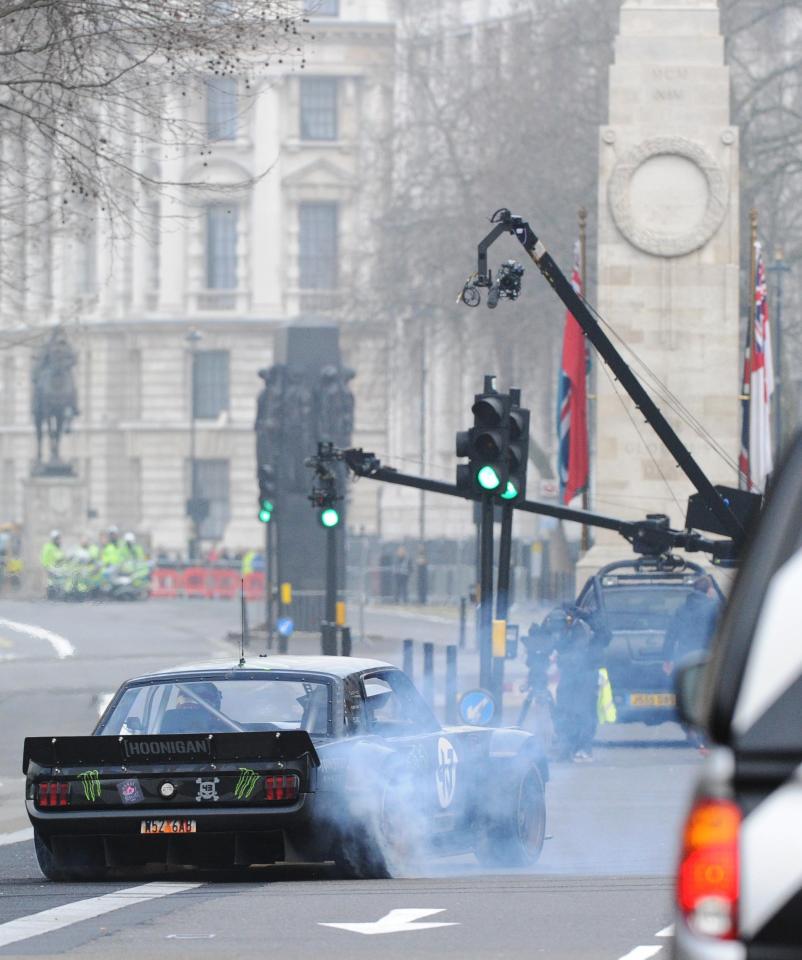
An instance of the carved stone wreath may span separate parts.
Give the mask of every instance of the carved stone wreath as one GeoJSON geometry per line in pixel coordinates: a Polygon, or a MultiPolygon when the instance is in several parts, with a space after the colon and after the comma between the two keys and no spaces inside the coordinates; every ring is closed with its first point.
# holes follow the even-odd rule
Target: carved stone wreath
{"type": "Polygon", "coordinates": [[[644,141],[617,162],[608,186],[608,197],[613,218],[619,230],[634,246],[647,253],[667,257],[682,256],[700,248],[712,237],[721,225],[728,207],[728,186],[723,172],[717,161],[699,144],[681,137],[659,137],[644,141]],[[637,170],[651,158],[663,155],[673,155],[689,160],[702,172],[706,179],[708,190],[706,209],[701,220],[692,230],[679,234],[642,226],[635,222],[630,199],[631,181],[637,170]]]}

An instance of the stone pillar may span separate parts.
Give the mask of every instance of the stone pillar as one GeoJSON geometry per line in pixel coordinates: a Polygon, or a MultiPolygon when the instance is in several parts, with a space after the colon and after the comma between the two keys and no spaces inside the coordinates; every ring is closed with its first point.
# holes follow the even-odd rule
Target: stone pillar
{"type": "MultiPolygon", "coordinates": [[[[738,260],[738,134],[729,123],[729,70],[725,67],[716,0],[624,0],[610,81],[609,124],[601,129],[598,236],[598,305],[602,315],[720,445],[731,460],[737,461],[739,373],[738,260]]],[[[650,428],[621,391],[600,363],[596,425],[597,455],[593,465],[593,505],[603,512],[630,520],[650,512],[668,513],[674,527],[682,527],[687,497],[694,490],[650,428]]],[[[661,409],[711,480],[735,485],[736,473],[649,389],[661,409]]],[[[615,534],[596,531],[596,546],[580,564],[587,572],[630,553],[628,545],[615,534]]]]}
{"type": "Polygon", "coordinates": [[[86,533],[87,523],[88,495],[86,481],[77,477],[53,476],[28,477],[24,486],[23,519],[23,538],[22,549],[26,584],[26,591],[38,596],[43,596],[46,588],[46,578],[40,562],[41,549],[53,529],[60,530],[62,547],[67,553],[79,543],[81,535],[86,533]]]}

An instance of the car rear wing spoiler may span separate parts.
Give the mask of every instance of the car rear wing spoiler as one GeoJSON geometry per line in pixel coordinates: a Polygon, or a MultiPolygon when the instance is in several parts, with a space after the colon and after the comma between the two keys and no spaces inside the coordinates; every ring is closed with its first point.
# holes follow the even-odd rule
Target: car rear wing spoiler
{"type": "Polygon", "coordinates": [[[128,764],[184,762],[245,762],[301,759],[306,756],[315,767],[321,764],[308,731],[301,730],[281,731],[203,734],[45,737],[29,737],[24,740],[23,773],[27,774],[29,766],[32,762],[42,767],[123,765],[128,764]]]}

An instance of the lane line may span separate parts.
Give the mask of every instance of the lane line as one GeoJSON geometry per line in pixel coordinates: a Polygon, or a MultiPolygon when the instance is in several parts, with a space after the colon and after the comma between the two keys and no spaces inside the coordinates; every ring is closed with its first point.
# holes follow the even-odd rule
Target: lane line
{"type": "Polygon", "coordinates": [[[647,945],[636,947],[625,955],[619,958],[619,960],[648,960],[663,949],[663,945],[647,945]]]}
{"type": "Polygon", "coordinates": [[[4,834],[0,834],[0,846],[9,845],[32,840],[33,838],[33,827],[24,828],[14,832],[4,834]]]}
{"type": "Polygon", "coordinates": [[[59,660],[75,655],[75,648],[65,637],[39,626],[4,619],[0,619],[0,627],[6,627],[24,635],[47,641],[51,645],[59,660]]]}
{"type": "Polygon", "coordinates": [[[186,883],[154,882],[67,904],[0,924],[0,947],[52,932],[77,923],[126,907],[194,889],[203,884],[197,883],[186,883]]]}
{"type": "Polygon", "coordinates": [[[670,925],[657,932],[654,937],[674,937],[674,924],[670,924],[670,925]]]}

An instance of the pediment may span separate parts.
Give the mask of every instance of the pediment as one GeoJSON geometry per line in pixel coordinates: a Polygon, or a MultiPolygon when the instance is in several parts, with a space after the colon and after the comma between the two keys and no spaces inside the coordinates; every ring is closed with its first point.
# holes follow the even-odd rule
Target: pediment
{"type": "Polygon", "coordinates": [[[326,158],[319,158],[288,174],[283,179],[283,184],[288,187],[315,186],[345,186],[350,185],[353,178],[351,174],[342,169],[336,164],[326,158]]]}

